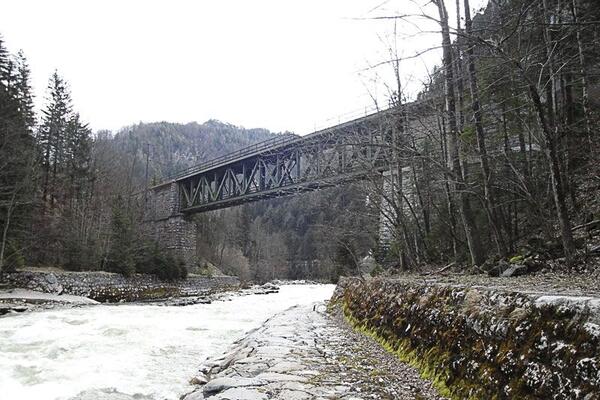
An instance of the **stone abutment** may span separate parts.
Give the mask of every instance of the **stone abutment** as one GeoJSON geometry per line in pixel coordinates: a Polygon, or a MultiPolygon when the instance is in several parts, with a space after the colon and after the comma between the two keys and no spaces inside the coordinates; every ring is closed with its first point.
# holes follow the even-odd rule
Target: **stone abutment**
{"type": "Polygon", "coordinates": [[[178,184],[175,182],[170,182],[150,188],[148,192],[145,208],[145,224],[155,239],[161,243],[164,247],[172,252],[175,256],[180,257],[184,260],[188,268],[195,265],[197,257],[196,251],[197,233],[196,225],[192,218],[181,213],[180,210],[180,196],[178,184]]]}

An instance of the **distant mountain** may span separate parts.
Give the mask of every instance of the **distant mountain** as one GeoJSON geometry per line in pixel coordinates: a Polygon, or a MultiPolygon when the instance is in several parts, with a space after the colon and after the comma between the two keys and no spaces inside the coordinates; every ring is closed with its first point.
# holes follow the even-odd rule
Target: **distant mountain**
{"type": "Polygon", "coordinates": [[[124,151],[137,156],[140,168],[136,168],[136,176],[145,173],[145,164],[146,152],[149,148],[149,175],[152,181],[160,181],[165,177],[178,171],[261,141],[267,140],[282,134],[259,128],[248,129],[216,120],[210,120],[202,124],[194,123],[183,124],[166,122],[142,123],[123,128],[114,136],[115,144],[124,151]]]}

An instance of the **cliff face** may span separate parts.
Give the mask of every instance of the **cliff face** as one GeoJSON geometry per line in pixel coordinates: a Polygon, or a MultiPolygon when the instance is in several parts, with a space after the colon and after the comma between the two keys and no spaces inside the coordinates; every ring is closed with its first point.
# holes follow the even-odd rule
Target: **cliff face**
{"type": "Polygon", "coordinates": [[[374,337],[402,360],[417,366],[423,375],[432,379],[445,396],[458,399],[600,399],[600,298],[589,297],[553,296],[482,287],[427,283],[423,280],[364,280],[341,280],[333,298],[334,304],[342,307],[347,319],[358,329],[374,337]]]}

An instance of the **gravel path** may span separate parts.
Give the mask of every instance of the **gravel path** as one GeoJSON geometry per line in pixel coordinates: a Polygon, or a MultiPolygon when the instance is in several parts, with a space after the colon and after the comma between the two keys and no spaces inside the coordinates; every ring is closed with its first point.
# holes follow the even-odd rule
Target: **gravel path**
{"type": "Polygon", "coordinates": [[[424,275],[414,274],[404,274],[400,276],[392,276],[387,279],[403,282],[433,285],[478,287],[537,295],[591,296],[600,298],[600,268],[586,273],[540,273],[514,277],[491,277],[484,274],[471,275],[456,273],[424,275]]]}
{"type": "Polygon", "coordinates": [[[334,315],[330,317],[339,329],[341,333],[340,340],[334,343],[333,361],[329,369],[332,376],[336,376],[336,369],[338,376],[345,376],[347,380],[353,382],[355,388],[359,389],[362,394],[359,398],[408,400],[435,399],[443,399],[429,381],[423,380],[415,368],[401,362],[392,354],[386,351],[375,340],[352,329],[338,308],[334,315]]]}
{"type": "Polygon", "coordinates": [[[199,385],[196,391],[184,397],[185,400],[258,400],[275,399],[288,400],[343,399],[351,400],[366,399],[442,399],[427,381],[422,380],[415,369],[401,363],[372,340],[352,330],[339,314],[332,316],[328,314],[324,303],[316,303],[311,306],[294,307],[271,318],[260,328],[252,332],[235,344],[232,350],[219,359],[207,361],[194,381],[199,385]]]}

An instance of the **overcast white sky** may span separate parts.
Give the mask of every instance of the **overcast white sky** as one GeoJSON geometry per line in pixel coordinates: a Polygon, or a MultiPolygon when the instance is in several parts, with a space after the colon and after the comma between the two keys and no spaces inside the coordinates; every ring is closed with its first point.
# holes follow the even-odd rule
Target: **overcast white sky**
{"type": "MultiPolygon", "coordinates": [[[[274,131],[290,130],[302,134],[336,121],[342,114],[358,112],[373,104],[369,91],[382,101],[386,94],[384,83],[390,81],[391,66],[365,70],[368,66],[390,58],[385,43],[392,43],[393,22],[365,20],[360,18],[411,10],[411,0],[305,0],[301,1],[265,0],[164,0],[0,0],[0,30],[11,52],[23,49],[30,63],[37,106],[41,105],[45,96],[48,78],[55,68],[69,82],[75,107],[94,130],[117,128],[142,121],[202,122],[212,118],[247,127],[264,127],[274,131]]],[[[431,54],[428,58],[407,63],[403,73],[416,85],[439,58],[439,54],[431,54]]],[[[417,50],[437,44],[438,36],[421,35],[409,38],[399,37],[397,42],[402,54],[409,55],[417,50]]],[[[472,6],[479,6],[486,0],[475,0],[472,6]]],[[[398,29],[407,32],[412,28],[405,27],[398,29]]]]}

